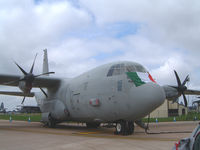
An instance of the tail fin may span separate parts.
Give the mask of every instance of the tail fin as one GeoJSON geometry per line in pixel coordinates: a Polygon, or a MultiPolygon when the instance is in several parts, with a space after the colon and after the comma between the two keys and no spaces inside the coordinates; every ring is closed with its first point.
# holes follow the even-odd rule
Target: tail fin
{"type": "MultiPolygon", "coordinates": [[[[43,73],[45,73],[49,72],[48,60],[47,49],[44,49],[44,53],[43,64],[43,73]]],[[[48,74],[47,75],[48,77],[48,74]]]]}

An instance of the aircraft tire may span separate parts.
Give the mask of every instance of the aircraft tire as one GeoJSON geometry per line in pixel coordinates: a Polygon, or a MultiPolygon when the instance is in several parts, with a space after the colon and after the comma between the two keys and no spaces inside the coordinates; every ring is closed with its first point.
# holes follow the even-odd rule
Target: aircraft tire
{"type": "Polygon", "coordinates": [[[51,128],[55,128],[56,123],[51,121],[48,122],[48,127],[51,128]]]}
{"type": "Polygon", "coordinates": [[[128,135],[132,135],[134,132],[134,123],[132,121],[128,121],[128,135]]]}
{"type": "Polygon", "coordinates": [[[116,125],[116,129],[115,134],[120,135],[125,135],[126,133],[125,127],[126,129],[125,125],[126,127],[126,122],[124,121],[119,121],[121,122],[117,122],[116,125]]]}
{"type": "Polygon", "coordinates": [[[121,122],[117,122],[116,127],[116,129],[114,133],[118,135],[129,135],[133,134],[134,130],[134,123],[131,121],[119,121],[121,122]]]}
{"type": "Polygon", "coordinates": [[[86,123],[87,128],[98,128],[100,125],[100,123],[86,123]]]}
{"type": "Polygon", "coordinates": [[[48,118],[48,120],[49,120],[47,124],[49,128],[55,128],[56,124],[55,120],[51,117],[51,113],[48,118]]]}

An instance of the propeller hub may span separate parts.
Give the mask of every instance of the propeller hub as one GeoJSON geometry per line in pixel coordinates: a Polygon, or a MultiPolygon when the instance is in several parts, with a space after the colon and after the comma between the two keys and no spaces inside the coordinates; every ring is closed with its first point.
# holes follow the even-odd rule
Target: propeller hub
{"type": "Polygon", "coordinates": [[[35,78],[33,74],[31,73],[30,73],[24,76],[24,78],[25,82],[32,83],[33,82],[35,78]]]}
{"type": "Polygon", "coordinates": [[[178,87],[178,91],[181,92],[183,92],[188,89],[187,88],[186,86],[180,86],[182,87],[178,87]]]}

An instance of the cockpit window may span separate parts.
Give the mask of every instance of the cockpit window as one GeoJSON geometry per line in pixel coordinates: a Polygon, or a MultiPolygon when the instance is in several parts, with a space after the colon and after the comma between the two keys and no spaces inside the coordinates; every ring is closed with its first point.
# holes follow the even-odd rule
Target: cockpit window
{"type": "Polygon", "coordinates": [[[125,64],[121,63],[123,64],[116,64],[112,66],[111,67],[108,72],[107,75],[107,76],[111,76],[123,74],[126,72],[147,72],[145,68],[142,66],[138,64],[125,64]]]}
{"type": "Polygon", "coordinates": [[[139,65],[135,65],[136,71],[139,72],[147,72],[145,68],[143,66],[139,65]]]}
{"type": "Polygon", "coordinates": [[[108,72],[107,76],[119,75],[124,73],[125,71],[125,65],[123,64],[118,64],[111,66],[111,67],[108,72]]]}
{"type": "Polygon", "coordinates": [[[136,72],[136,70],[135,66],[131,65],[130,65],[126,66],[127,73],[128,72],[136,72]]]}
{"type": "Polygon", "coordinates": [[[127,65],[126,68],[127,72],[147,72],[145,68],[142,66],[137,64],[135,65],[127,65]]]}

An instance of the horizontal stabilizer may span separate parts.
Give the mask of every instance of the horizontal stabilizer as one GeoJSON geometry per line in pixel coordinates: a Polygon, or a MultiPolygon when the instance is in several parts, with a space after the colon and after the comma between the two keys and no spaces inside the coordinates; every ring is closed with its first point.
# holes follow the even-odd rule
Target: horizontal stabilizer
{"type": "Polygon", "coordinates": [[[30,97],[34,97],[34,93],[32,93],[26,94],[22,92],[18,92],[4,91],[0,91],[0,94],[5,95],[18,96],[30,97]]]}

